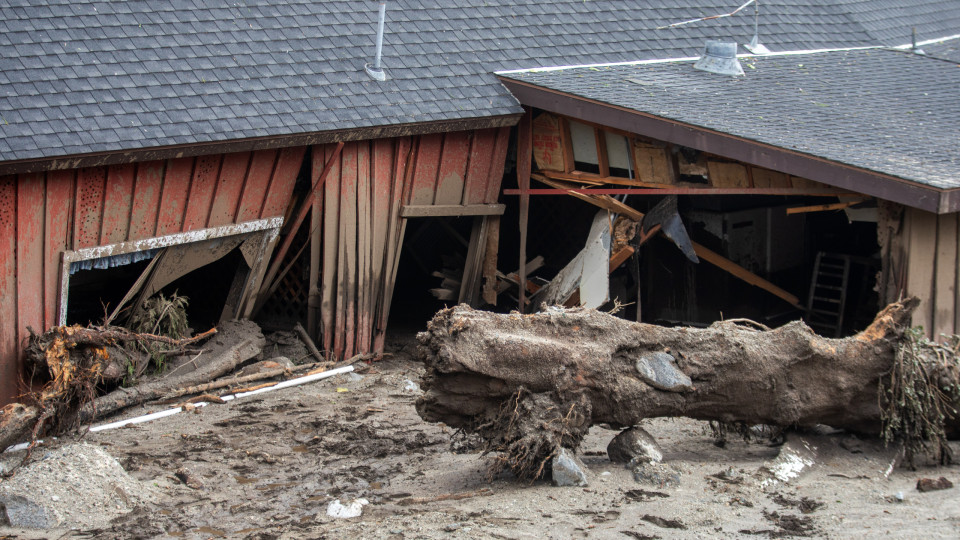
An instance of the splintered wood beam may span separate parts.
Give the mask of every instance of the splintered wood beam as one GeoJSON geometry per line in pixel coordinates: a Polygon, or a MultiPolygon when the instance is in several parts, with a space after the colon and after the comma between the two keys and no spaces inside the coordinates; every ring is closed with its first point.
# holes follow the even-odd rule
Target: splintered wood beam
{"type": "Polygon", "coordinates": [[[750,284],[763,289],[780,298],[799,309],[804,309],[799,302],[799,298],[728,259],[722,256],[700,244],[692,242],[695,252],[699,258],[712,264],[738,278],[750,284]]]}
{"type": "Polygon", "coordinates": [[[609,270],[611,273],[622,265],[636,250],[631,246],[625,246],[610,257],[609,270]]]}
{"type": "MultiPolygon", "coordinates": [[[[526,257],[529,211],[529,196],[532,162],[532,110],[525,107],[525,113],[518,124],[517,161],[516,174],[520,191],[519,220],[519,258],[518,283],[525,283],[527,278],[526,257]]],[[[519,291],[518,308],[521,314],[525,312],[526,296],[525,287],[520,287],[519,291]]]]}
{"type": "Polygon", "coordinates": [[[834,203],[796,207],[786,209],[786,214],[789,215],[804,213],[806,213],[839,210],[851,207],[869,200],[868,198],[860,198],[860,199],[845,201],[834,203]]]}

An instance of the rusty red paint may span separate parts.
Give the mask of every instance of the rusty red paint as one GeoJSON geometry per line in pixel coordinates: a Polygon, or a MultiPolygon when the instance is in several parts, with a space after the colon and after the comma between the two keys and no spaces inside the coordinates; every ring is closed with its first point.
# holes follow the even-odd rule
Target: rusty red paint
{"type": "Polygon", "coordinates": [[[220,168],[223,156],[218,154],[207,156],[198,157],[194,163],[192,179],[186,202],[186,206],[182,230],[195,230],[205,228],[208,221],[220,173],[220,168]]]}
{"type": "Polygon", "coordinates": [[[18,393],[19,369],[17,332],[20,325],[17,316],[17,265],[16,260],[17,240],[17,177],[13,175],[0,177],[0,404],[8,404],[18,393]]]}
{"type": "Polygon", "coordinates": [[[478,130],[474,136],[466,175],[463,204],[468,205],[485,203],[491,167],[493,163],[493,153],[496,141],[497,131],[493,128],[492,129],[478,130]]]}
{"type": "Polygon", "coordinates": [[[134,193],[130,215],[130,223],[128,231],[128,240],[136,240],[148,238],[155,236],[156,232],[159,203],[167,163],[163,161],[152,161],[137,165],[134,193]]]}
{"type": "Polygon", "coordinates": [[[358,143],[350,143],[344,148],[341,164],[341,200],[340,213],[341,219],[340,240],[344,271],[340,273],[343,290],[343,312],[344,324],[342,332],[338,331],[337,339],[344,341],[343,349],[337,351],[337,356],[343,358],[352,357],[355,345],[356,313],[357,262],[357,175],[358,143]]]}
{"type": "Polygon", "coordinates": [[[243,188],[245,178],[252,154],[248,152],[243,152],[224,155],[215,194],[207,226],[216,227],[233,223],[236,216],[240,198],[243,188]]]}
{"type": "MultiPolygon", "coordinates": [[[[323,244],[324,259],[321,271],[321,325],[323,329],[324,350],[328,352],[334,350],[335,344],[334,337],[336,325],[337,288],[339,243],[340,157],[331,162],[329,176],[325,181],[323,225],[324,229],[323,244]]],[[[329,160],[332,154],[331,148],[324,148],[325,160],[329,160]]]]}
{"type": "Polygon", "coordinates": [[[163,182],[158,213],[156,234],[159,236],[176,233],[182,230],[184,214],[191,182],[194,162],[194,158],[181,158],[168,161],[163,182]]]}
{"type": "Polygon", "coordinates": [[[100,238],[106,177],[106,167],[93,167],[79,170],[77,176],[76,203],[73,241],[74,239],[74,250],[98,245],[100,238]]]}
{"type": "Polygon", "coordinates": [[[44,331],[43,295],[44,289],[43,275],[44,255],[44,241],[45,175],[41,174],[20,175],[18,180],[17,197],[17,239],[16,256],[17,290],[16,298],[17,312],[17,335],[18,343],[24,346],[29,338],[29,327],[38,332],[44,331]]]}
{"type": "Polygon", "coordinates": [[[108,167],[107,173],[101,231],[99,244],[109,244],[125,241],[128,235],[130,220],[130,209],[133,201],[136,166],[132,164],[125,165],[115,165],[108,167]]]}
{"type": "Polygon", "coordinates": [[[237,212],[237,221],[241,222],[259,219],[264,205],[264,201],[279,153],[277,150],[261,150],[254,153],[244,183],[237,212]]]}
{"type": "Polygon", "coordinates": [[[443,142],[443,134],[421,135],[416,156],[416,162],[413,180],[409,188],[409,198],[404,204],[419,205],[426,205],[433,204],[435,199],[437,180],[437,175],[439,168],[443,142]]]}
{"type": "Polygon", "coordinates": [[[70,238],[74,204],[74,191],[76,170],[51,172],[47,176],[44,233],[45,240],[44,247],[44,329],[57,325],[57,299],[59,295],[61,255],[71,244],[70,238]]]}
{"type": "Polygon", "coordinates": [[[434,204],[443,205],[451,204],[456,205],[462,204],[464,197],[464,187],[467,167],[470,156],[471,143],[473,136],[472,132],[454,132],[445,134],[437,176],[436,193],[434,199],[434,204]]]}
{"type": "Polygon", "coordinates": [[[260,218],[283,216],[292,196],[296,178],[301,167],[306,147],[283,148],[278,155],[276,164],[260,215],[260,218]]]}

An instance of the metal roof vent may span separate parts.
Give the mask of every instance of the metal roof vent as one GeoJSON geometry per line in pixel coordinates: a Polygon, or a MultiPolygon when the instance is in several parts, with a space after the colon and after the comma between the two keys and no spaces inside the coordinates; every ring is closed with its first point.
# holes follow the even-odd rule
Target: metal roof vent
{"type": "Polygon", "coordinates": [[[719,74],[736,76],[745,74],[737,58],[737,43],[733,42],[724,42],[713,40],[707,40],[705,47],[705,52],[694,65],[695,69],[719,74]]]}
{"type": "Polygon", "coordinates": [[[375,80],[382,81],[386,81],[386,74],[381,65],[382,48],[385,20],[386,0],[380,0],[379,10],[378,25],[376,41],[376,54],[374,64],[366,63],[364,67],[367,74],[375,80]]]}

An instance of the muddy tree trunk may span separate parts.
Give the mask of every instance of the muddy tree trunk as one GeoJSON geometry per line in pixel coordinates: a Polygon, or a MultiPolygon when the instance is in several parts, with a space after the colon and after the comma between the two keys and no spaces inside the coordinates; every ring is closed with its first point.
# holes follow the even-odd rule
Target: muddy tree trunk
{"type": "Polygon", "coordinates": [[[605,423],[617,427],[629,427],[648,417],[685,416],[697,419],[788,426],[827,425],[877,436],[881,425],[877,383],[892,367],[901,327],[917,303],[912,301],[887,307],[867,330],[847,339],[829,339],[817,336],[802,321],[763,331],[729,322],[716,323],[706,329],[665,327],[631,322],[593,310],[552,308],[534,315],[499,315],[459,306],[439,312],[418,337],[427,368],[423,397],[416,403],[419,414],[428,421],[437,421],[475,433],[494,443],[486,448],[502,450],[524,438],[522,452],[531,451],[531,431],[550,433],[553,440],[574,449],[590,425],[605,423]]]}

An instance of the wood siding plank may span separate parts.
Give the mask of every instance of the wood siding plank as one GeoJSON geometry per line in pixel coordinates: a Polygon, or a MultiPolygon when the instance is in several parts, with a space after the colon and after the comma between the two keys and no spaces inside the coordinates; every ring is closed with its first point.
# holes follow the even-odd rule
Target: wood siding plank
{"type": "Polygon", "coordinates": [[[936,274],[934,287],[933,326],[934,338],[939,340],[941,334],[951,335],[957,333],[954,323],[956,308],[956,283],[958,266],[957,251],[958,242],[957,233],[958,221],[956,213],[936,216],[938,220],[937,227],[936,274]]]}
{"type": "Polygon", "coordinates": [[[474,134],[470,151],[470,158],[466,173],[463,203],[464,205],[479,204],[485,200],[490,180],[490,170],[492,166],[494,157],[494,151],[497,135],[497,128],[477,130],[474,134]]]}
{"type": "Polygon", "coordinates": [[[421,136],[416,155],[414,174],[405,203],[418,205],[434,203],[437,181],[437,176],[442,152],[443,140],[443,134],[430,134],[421,136]]]}
{"type": "Polygon", "coordinates": [[[187,199],[182,230],[198,230],[206,227],[208,222],[219,177],[222,160],[222,154],[202,156],[196,158],[189,193],[187,199]]]}
{"type": "Polygon", "coordinates": [[[237,223],[258,219],[261,215],[261,211],[264,207],[264,202],[277,160],[279,154],[278,150],[262,150],[254,152],[246,176],[241,196],[236,218],[237,223]]]}
{"type": "Polygon", "coordinates": [[[25,346],[29,336],[28,326],[39,333],[44,331],[44,231],[45,209],[45,175],[41,173],[19,176],[17,192],[16,259],[16,269],[17,291],[16,295],[17,317],[17,342],[25,346]]]}
{"type": "Polygon", "coordinates": [[[367,351],[370,336],[369,332],[370,312],[368,304],[369,297],[373,295],[373,285],[371,275],[372,240],[371,189],[371,153],[369,141],[360,141],[358,145],[357,172],[357,214],[358,222],[357,227],[358,235],[357,252],[358,256],[357,265],[357,294],[355,351],[359,353],[367,351]]]}
{"type": "MultiPolygon", "coordinates": [[[[334,348],[334,338],[336,322],[337,304],[337,292],[339,245],[339,217],[341,173],[340,158],[333,163],[324,187],[323,246],[323,264],[321,274],[321,325],[323,329],[323,344],[324,350],[328,355],[334,348]]],[[[332,148],[328,145],[322,148],[324,160],[328,160],[332,154],[332,148]]],[[[319,152],[321,147],[314,147],[314,152],[319,152]]]]}
{"type": "Polygon", "coordinates": [[[163,183],[166,167],[166,161],[154,161],[139,164],[137,168],[128,235],[128,240],[138,240],[156,236],[156,230],[159,207],[159,202],[163,187],[163,183]]]}
{"type": "Polygon", "coordinates": [[[48,172],[46,187],[46,202],[44,213],[45,244],[44,249],[44,328],[47,329],[59,323],[58,316],[62,252],[70,247],[70,239],[76,170],[48,172]]]}
{"type": "Polygon", "coordinates": [[[913,313],[912,324],[916,326],[923,326],[927,336],[932,338],[933,308],[934,299],[933,290],[936,247],[936,234],[937,218],[935,214],[907,207],[904,218],[910,220],[907,247],[908,257],[907,280],[907,294],[914,295],[920,299],[921,303],[913,313]]]}
{"type": "Polygon", "coordinates": [[[489,204],[495,203],[499,200],[500,190],[505,171],[505,162],[509,146],[510,134],[510,127],[497,128],[497,134],[493,152],[486,195],[484,199],[478,202],[489,204]]]}
{"type": "Polygon", "coordinates": [[[260,216],[262,218],[282,216],[289,205],[298,175],[301,169],[306,147],[299,147],[285,148],[280,151],[260,216]]]}
{"type": "Polygon", "coordinates": [[[472,135],[472,131],[461,131],[445,133],[438,173],[438,179],[434,204],[462,204],[464,197],[464,185],[468,163],[473,157],[470,152],[472,135]]]}
{"type": "Polygon", "coordinates": [[[122,242],[127,239],[130,225],[131,209],[133,202],[136,168],[135,164],[127,164],[123,165],[112,165],[107,168],[107,175],[104,202],[103,221],[100,233],[100,245],[122,242]]]}
{"type": "Polygon", "coordinates": [[[343,319],[342,333],[338,322],[337,338],[345,340],[340,358],[350,358],[354,352],[356,329],[357,268],[357,227],[358,143],[351,143],[344,148],[341,173],[343,182],[341,186],[340,234],[343,262],[341,277],[338,285],[342,291],[340,295],[343,305],[340,312],[343,319]]]}
{"type": "Polygon", "coordinates": [[[380,139],[374,142],[371,170],[372,194],[371,207],[372,221],[371,260],[371,281],[374,291],[367,306],[370,314],[369,327],[370,336],[367,351],[374,351],[379,307],[382,303],[386,288],[383,281],[386,276],[386,246],[388,231],[388,223],[391,207],[391,196],[394,172],[393,168],[402,139],[380,139]]]}
{"type": "Polygon", "coordinates": [[[238,152],[224,155],[207,226],[214,227],[237,223],[236,219],[240,198],[242,193],[247,171],[251,161],[252,153],[248,152],[238,152]]]}
{"type": "Polygon", "coordinates": [[[74,231],[74,249],[78,249],[95,246],[99,244],[103,212],[104,194],[106,179],[106,168],[102,167],[79,169],[78,173],[74,216],[75,214],[74,231]]]}
{"type": "Polygon", "coordinates": [[[183,231],[184,216],[193,172],[194,158],[179,158],[168,161],[165,174],[159,205],[156,235],[160,236],[183,231]]]}
{"type": "Polygon", "coordinates": [[[0,406],[9,403],[19,392],[19,378],[20,368],[17,329],[20,325],[17,314],[17,263],[16,259],[17,243],[17,178],[14,174],[0,177],[0,253],[4,254],[0,258],[0,406]]]}

